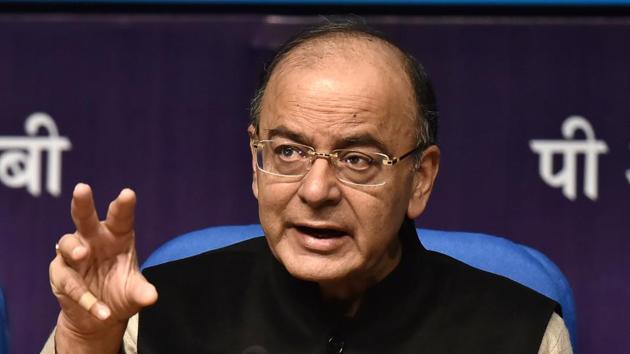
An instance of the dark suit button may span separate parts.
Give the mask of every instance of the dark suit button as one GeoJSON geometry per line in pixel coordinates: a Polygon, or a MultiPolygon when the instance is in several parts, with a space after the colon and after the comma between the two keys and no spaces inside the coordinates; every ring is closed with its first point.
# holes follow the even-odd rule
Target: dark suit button
{"type": "Polygon", "coordinates": [[[340,338],[337,336],[331,336],[328,341],[327,349],[327,353],[332,354],[339,354],[343,353],[344,346],[345,342],[340,338]]]}

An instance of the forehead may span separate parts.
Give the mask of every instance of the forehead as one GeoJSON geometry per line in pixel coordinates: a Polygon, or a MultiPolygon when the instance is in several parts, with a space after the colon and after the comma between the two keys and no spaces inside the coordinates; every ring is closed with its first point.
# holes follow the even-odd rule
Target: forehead
{"type": "Polygon", "coordinates": [[[368,135],[395,149],[401,144],[406,146],[415,142],[415,114],[414,95],[399,54],[385,43],[358,39],[344,38],[309,45],[304,48],[295,49],[275,70],[268,84],[262,103],[259,125],[263,138],[268,131],[281,126],[301,135],[311,143],[322,145],[331,144],[352,137],[368,135]]]}

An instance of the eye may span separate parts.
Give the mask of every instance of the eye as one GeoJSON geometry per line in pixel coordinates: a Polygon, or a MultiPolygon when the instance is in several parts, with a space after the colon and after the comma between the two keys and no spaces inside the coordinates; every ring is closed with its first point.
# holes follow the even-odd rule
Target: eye
{"type": "Polygon", "coordinates": [[[304,156],[305,152],[299,146],[285,144],[277,146],[274,150],[274,154],[284,161],[295,161],[300,159],[304,156]]]}
{"type": "Polygon", "coordinates": [[[352,151],[345,154],[340,158],[340,161],[349,167],[353,169],[358,171],[365,170],[372,166],[374,162],[373,158],[366,154],[359,152],[352,151]]]}

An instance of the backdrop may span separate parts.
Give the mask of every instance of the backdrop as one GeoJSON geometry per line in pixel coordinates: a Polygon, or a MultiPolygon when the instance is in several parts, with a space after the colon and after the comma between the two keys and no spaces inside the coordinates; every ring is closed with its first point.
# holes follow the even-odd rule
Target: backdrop
{"type": "MultiPolygon", "coordinates": [[[[126,185],[138,193],[137,240],[141,262],[157,246],[173,236],[210,225],[257,222],[257,205],[251,194],[251,174],[246,129],[248,104],[264,62],[281,42],[306,23],[320,20],[316,17],[190,14],[166,15],[13,14],[0,16],[0,282],[7,295],[13,353],[37,353],[56,320],[58,306],[49,289],[47,268],[54,254],[54,242],[64,233],[74,231],[68,212],[73,185],[80,181],[92,184],[101,216],[108,202],[126,185]]],[[[630,20],[622,18],[452,17],[387,16],[369,18],[369,22],[387,33],[425,64],[435,83],[442,114],[440,132],[443,163],[429,209],[417,222],[422,227],[484,232],[504,236],[543,251],[563,269],[575,290],[579,323],[579,346],[582,353],[618,353],[629,349],[630,271],[630,111],[628,101],[630,90],[630,20]]]]}

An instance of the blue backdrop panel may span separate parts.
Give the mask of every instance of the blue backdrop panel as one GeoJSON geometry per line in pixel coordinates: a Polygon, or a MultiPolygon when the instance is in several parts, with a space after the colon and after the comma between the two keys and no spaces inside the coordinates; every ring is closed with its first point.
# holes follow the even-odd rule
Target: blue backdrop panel
{"type": "MultiPolygon", "coordinates": [[[[73,185],[80,180],[92,184],[100,213],[123,186],[130,186],[138,192],[137,241],[141,261],[160,244],[175,235],[210,225],[257,223],[257,205],[251,193],[251,169],[246,130],[248,103],[263,63],[285,38],[318,17],[288,17],[253,15],[116,15],[17,14],[0,16],[0,281],[6,292],[13,353],[37,352],[54,324],[59,307],[50,292],[47,270],[58,237],[74,230],[68,212],[73,185]]],[[[390,17],[368,19],[424,62],[435,82],[442,113],[441,138],[443,165],[428,211],[417,222],[423,227],[484,232],[505,236],[543,251],[561,267],[573,285],[577,304],[581,353],[621,352],[630,348],[627,315],[630,311],[629,259],[630,249],[630,111],[627,100],[630,89],[630,43],[630,19],[390,17]]]]}

